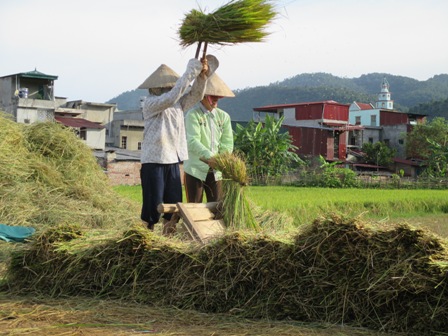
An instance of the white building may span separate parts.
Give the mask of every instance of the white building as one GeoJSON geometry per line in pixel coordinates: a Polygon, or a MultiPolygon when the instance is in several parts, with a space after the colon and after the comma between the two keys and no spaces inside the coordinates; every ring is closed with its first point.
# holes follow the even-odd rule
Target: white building
{"type": "Polygon", "coordinates": [[[375,143],[380,141],[397,150],[397,157],[405,158],[405,144],[404,142],[406,134],[412,129],[412,126],[424,120],[424,116],[417,114],[410,114],[394,110],[389,89],[389,82],[384,78],[381,84],[381,90],[374,105],[366,103],[353,102],[349,108],[349,124],[359,125],[365,128],[361,131],[357,131],[349,133],[349,145],[356,147],[361,148],[364,143],[375,143]]]}
{"type": "Polygon", "coordinates": [[[32,71],[0,77],[0,110],[12,116],[15,121],[19,123],[29,124],[37,122],[55,121],[74,129],[80,139],[93,149],[99,149],[104,150],[106,143],[114,141],[108,136],[111,133],[113,114],[116,109],[116,104],[104,104],[79,101],[67,102],[67,98],[54,96],[54,82],[59,76],[49,75],[36,70],[32,71]]]}

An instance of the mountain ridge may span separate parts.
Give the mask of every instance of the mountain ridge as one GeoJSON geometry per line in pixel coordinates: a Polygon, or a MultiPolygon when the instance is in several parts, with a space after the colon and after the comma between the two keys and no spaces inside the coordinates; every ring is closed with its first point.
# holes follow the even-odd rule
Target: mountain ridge
{"type": "MultiPolygon", "coordinates": [[[[228,112],[234,121],[247,121],[251,119],[253,108],[266,105],[298,103],[328,100],[333,100],[340,103],[349,104],[355,101],[374,104],[380,91],[382,79],[386,78],[390,85],[391,96],[394,101],[394,108],[407,113],[411,108],[414,114],[417,107],[434,102],[448,99],[448,74],[435,75],[427,80],[421,81],[408,77],[383,73],[372,73],[353,78],[340,77],[327,73],[319,72],[317,73],[303,73],[266,85],[234,90],[235,97],[221,99],[218,106],[228,112]]],[[[124,92],[105,103],[116,103],[119,110],[138,110],[140,103],[140,96],[147,96],[147,91],[137,89],[124,92]]]]}

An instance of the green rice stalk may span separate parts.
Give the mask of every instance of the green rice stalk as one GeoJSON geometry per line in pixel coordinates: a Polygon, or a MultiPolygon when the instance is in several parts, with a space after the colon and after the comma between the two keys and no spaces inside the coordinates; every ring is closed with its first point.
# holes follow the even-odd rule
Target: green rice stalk
{"type": "Polygon", "coordinates": [[[245,187],[248,183],[248,177],[245,162],[236,154],[226,152],[217,155],[213,157],[216,169],[222,172],[223,178],[223,189],[222,212],[224,221],[226,226],[235,230],[246,229],[254,230],[258,231],[260,228],[252,212],[252,208],[244,192],[245,187]]]}
{"type": "Polygon", "coordinates": [[[262,42],[270,34],[264,30],[266,27],[277,15],[271,2],[266,0],[232,0],[212,13],[206,14],[201,10],[193,9],[186,15],[178,31],[180,38],[180,42],[181,46],[186,47],[198,42],[203,42],[211,44],[226,45],[248,42],[262,42]]]}

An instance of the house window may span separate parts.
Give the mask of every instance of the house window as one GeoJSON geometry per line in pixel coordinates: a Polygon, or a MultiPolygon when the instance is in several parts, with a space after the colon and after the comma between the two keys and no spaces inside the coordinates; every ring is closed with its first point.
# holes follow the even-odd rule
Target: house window
{"type": "Polygon", "coordinates": [[[401,146],[402,145],[404,144],[404,139],[399,139],[398,142],[401,146]]]}
{"type": "Polygon", "coordinates": [[[354,136],[350,137],[350,145],[354,146],[355,144],[356,146],[356,138],[357,137],[354,136]]]}
{"type": "Polygon", "coordinates": [[[87,137],[87,133],[85,128],[81,128],[79,132],[79,138],[83,140],[88,140],[86,139],[87,137]]]}
{"type": "Polygon", "coordinates": [[[371,126],[376,126],[376,117],[378,116],[374,115],[371,115],[371,126]]]}
{"type": "Polygon", "coordinates": [[[121,143],[121,148],[123,149],[127,149],[127,136],[122,136],[121,143]]]}
{"type": "Polygon", "coordinates": [[[360,125],[361,123],[361,117],[360,116],[356,116],[355,119],[355,123],[356,125],[360,125]]]}
{"type": "Polygon", "coordinates": [[[369,137],[368,140],[369,143],[373,143],[373,138],[371,137],[369,137]]]}
{"type": "Polygon", "coordinates": [[[390,139],[384,139],[384,144],[388,146],[390,145],[390,139]]]}
{"type": "Polygon", "coordinates": [[[138,150],[141,150],[142,144],[141,142],[138,142],[138,150]]]}

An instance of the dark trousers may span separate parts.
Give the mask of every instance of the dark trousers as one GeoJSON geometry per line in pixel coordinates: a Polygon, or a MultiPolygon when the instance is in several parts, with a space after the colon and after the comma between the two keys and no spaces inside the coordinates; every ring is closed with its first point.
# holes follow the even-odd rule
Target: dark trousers
{"type": "MultiPolygon", "coordinates": [[[[182,202],[182,187],[181,183],[179,165],[178,163],[172,164],[146,163],[142,165],[140,172],[142,191],[142,196],[143,202],[141,214],[141,219],[148,223],[148,228],[153,229],[154,224],[158,222],[160,218],[160,214],[157,210],[158,205],[162,203],[175,203],[182,202]]],[[[172,215],[173,214],[164,214],[163,218],[170,220],[172,215]]]]}
{"type": "Polygon", "coordinates": [[[222,181],[216,181],[213,172],[208,172],[205,182],[200,180],[186,173],[185,174],[185,188],[186,192],[187,202],[192,203],[203,203],[203,194],[205,191],[207,202],[216,202],[220,200],[222,195],[222,181]]]}

